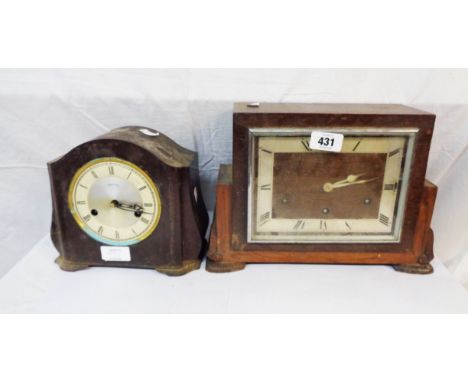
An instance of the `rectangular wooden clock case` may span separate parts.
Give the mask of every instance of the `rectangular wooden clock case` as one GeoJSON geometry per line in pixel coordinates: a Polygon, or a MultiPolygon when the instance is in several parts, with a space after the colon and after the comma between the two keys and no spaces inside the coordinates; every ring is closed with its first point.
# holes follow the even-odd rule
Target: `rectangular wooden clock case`
{"type": "Polygon", "coordinates": [[[214,222],[211,231],[207,270],[214,272],[224,272],[242,269],[246,263],[329,263],[356,264],[392,264],[396,270],[412,273],[432,273],[430,262],[433,257],[433,235],[430,224],[437,191],[437,187],[425,179],[425,175],[435,119],[435,115],[402,105],[354,104],[247,104],[235,104],[233,127],[233,165],[221,165],[217,188],[217,198],[214,222]],[[250,160],[250,135],[253,130],[282,129],[304,130],[304,135],[310,135],[310,131],[316,129],[324,131],[361,129],[400,130],[411,129],[415,132],[406,190],[406,200],[402,209],[401,232],[397,242],[370,242],[366,243],[352,242],[274,242],[266,243],[249,240],[248,235],[249,172],[250,160]]]}

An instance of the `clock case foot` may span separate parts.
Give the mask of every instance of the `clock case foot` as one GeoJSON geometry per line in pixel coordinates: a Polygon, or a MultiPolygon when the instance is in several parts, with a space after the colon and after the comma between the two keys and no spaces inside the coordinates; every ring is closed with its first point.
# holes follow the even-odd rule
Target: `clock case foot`
{"type": "Polygon", "coordinates": [[[434,271],[432,266],[430,263],[434,257],[433,250],[434,234],[432,229],[429,229],[427,232],[424,251],[422,255],[418,259],[418,263],[412,264],[399,264],[393,265],[394,269],[399,272],[414,274],[430,274],[434,271]]]}
{"type": "Polygon", "coordinates": [[[201,262],[200,260],[185,260],[187,261],[183,261],[183,264],[179,266],[174,266],[170,265],[166,266],[155,267],[155,270],[161,273],[165,274],[169,276],[181,276],[194,270],[196,270],[200,268],[201,262]]]}
{"type": "Polygon", "coordinates": [[[246,263],[330,263],[353,264],[370,264],[391,265],[397,271],[415,274],[429,274],[434,271],[430,263],[433,258],[433,243],[434,235],[430,225],[437,192],[437,187],[429,181],[425,181],[419,212],[412,251],[403,253],[360,253],[340,252],[342,253],[293,251],[284,252],[272,250],[266,245],[266,249],[262,251],[256,250],[234,249],[232,244],[236,239],[232,234],[232,213],[231,206],[232,184],[232,165],[221,165],[218,180],[216,194],[217,198],[214,219],[211,229],[209,246],[207,256],[206,270],[210,272],[230,272],[244,269],[246,263]]]}
{"type": "Polygon", "coordinates": [[[213,273],[224,273],[237,271],[242,270],[245,268],[246,264],[244,263],[238,263],[218,262],[214,261],[208,258],[207,257],[206,268],[205,266],[206,271],[213,273]]]}
{"type": "Polygon", "coordinates": [[[403,264],[399,265],[393,265],[393,267],[396,271],[404,273],[415,274],[429,274],[433,273],[433,268],[431,264],[403,264]]]}
{"type": "Polygon", "coordinates": [[[80,263],[73,262],[66,259],[61,255],[55,259],[55,263],[59,266],[61,270],[65,271],[72,272],[85,269],[89,267],[89,265],[80,263]]]}

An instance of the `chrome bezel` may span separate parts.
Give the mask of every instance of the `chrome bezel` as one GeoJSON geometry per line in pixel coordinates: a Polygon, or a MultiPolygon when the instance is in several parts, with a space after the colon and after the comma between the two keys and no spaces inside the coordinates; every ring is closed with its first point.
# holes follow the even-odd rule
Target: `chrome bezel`
{"type": "Polygon", "coordinates": [[[420,129],[413,127],[404,128],[372,127],[321,127],[316,127],[297,128],[279,127],[260,128],[256,127],[249,128],[248,141],[249,148],[248,161],[248,200],[247,223],[247,243],[331,243],[396,243],[400,242],[404,217],[409,180],[414,153],[414,142],[420,129]],[[255,171],[254,167],[255,161],[255,141],[257,137],[294,136],[305,136],[309,135],[314,131],[318,131],[343,134],[347,136],[403,136],[408,137],[405,156],[401,186],[394,228],[393,232],[388,235],[388,239],[376,238],[372,238],[363,234],[354,236],[342,235],[338,238],[326,239],[326,235],[321,235],[325,238],[315,238],[306,240],[298,238],[272,240],[271,237],[264,239],[252,239],[253,191],[254,177],[255,171]]]}

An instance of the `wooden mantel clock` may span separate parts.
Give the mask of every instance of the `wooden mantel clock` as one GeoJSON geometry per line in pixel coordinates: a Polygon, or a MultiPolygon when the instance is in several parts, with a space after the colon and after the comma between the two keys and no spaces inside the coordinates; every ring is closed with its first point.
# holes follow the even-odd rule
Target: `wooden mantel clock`
{"type": "Polygon", "coordinates": [[[221,166],[217,189],[217,200],[215,218],[210,237],[207,270],[215,272],[240,270],[248,263],[328,263],[357,264],[387,264],[402,272],[426,274],[432,272],[433,244],[433,233],[430,227],[437,187],[424,179],[435,119],[435,115],[401,105],[317,104],[235,104],[233,138],[233,164],[221,166]]]}
{"type": "Polygon", "coordinates": [[[204,237],[208,222],[208,217],[201,193],[198,171],[197,154],[180,146],[159,131],[143,127],[134,126],[115,129],[95,139],[78,146],[57,160],[48,163],[53,203],[53,213],[51,235],[54,244],[60,254],[56,262],[64,271],[74,271],[93,266],[107,266],[152,268],[169,275],[180,275],[199,268],[201,255],[206,245],[204,237]]]}

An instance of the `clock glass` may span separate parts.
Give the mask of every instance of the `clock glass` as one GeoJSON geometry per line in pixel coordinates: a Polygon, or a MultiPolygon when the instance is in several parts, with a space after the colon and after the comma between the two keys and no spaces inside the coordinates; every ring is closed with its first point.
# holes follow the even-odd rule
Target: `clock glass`
{"type": "Polygon", "coordinates": [[[333,152],[310,149],[309,144],[311,131],[321,129],[253,128],[249,131],[250,146],[248,224],[248,242],[364,242],[398,242],[400,238],[415,135],[418,129],[407,128],[403,129],[377,128],[327,129],[328,132],[343,134],[343,143],[340,152],[333,152]]]}
{"type": "Polygon", "coordinates": [[[114,157],[108,157],[90,161],[80,168],[73,177],[69,189],[68,198],[70,210],[76,222],[89,236],[102,243],[122,246],[135,244],[143,240],[151,234],[158,224],[161,213],[161,204],[159,192],[155,184],[147,174],[142,169],[130,162],[114,157]]]}

